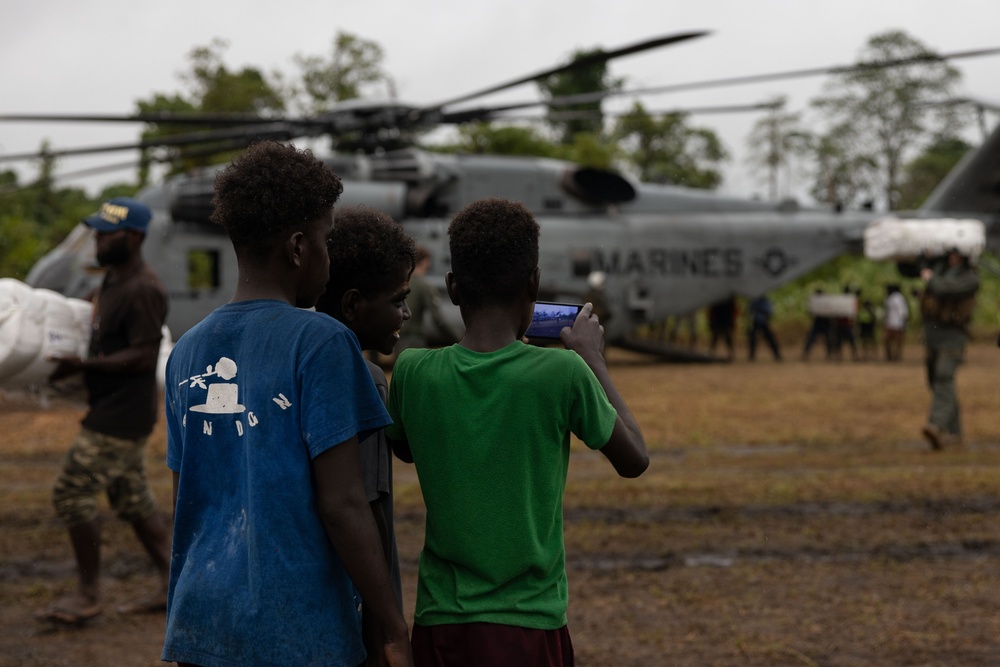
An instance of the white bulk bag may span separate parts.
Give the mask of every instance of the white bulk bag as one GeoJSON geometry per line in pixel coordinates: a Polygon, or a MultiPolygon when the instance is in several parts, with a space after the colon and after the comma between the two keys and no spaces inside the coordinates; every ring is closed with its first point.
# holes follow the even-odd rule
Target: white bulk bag
{"type": "Polygon", "coordinates": [[[901,219],[893,217],[885,217],[872,222],[864,231],[864,255],[871,260],[911,261],[922,257],[941,257],[954,247],[975,263],[984,250],[986,242],[985,226],[982,221],[974,219],[901,219]]]}

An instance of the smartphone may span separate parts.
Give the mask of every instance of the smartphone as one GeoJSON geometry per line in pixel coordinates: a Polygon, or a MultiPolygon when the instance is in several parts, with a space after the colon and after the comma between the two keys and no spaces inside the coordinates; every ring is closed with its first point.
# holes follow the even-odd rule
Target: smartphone
{"type": "Polygon", "coordinates": [[[532,322],[525,335],[530,339],[558,340],[562,329],[566,326],[572,326],[583,304],[564,303],[539,301],[535,303],[532,322]]]}

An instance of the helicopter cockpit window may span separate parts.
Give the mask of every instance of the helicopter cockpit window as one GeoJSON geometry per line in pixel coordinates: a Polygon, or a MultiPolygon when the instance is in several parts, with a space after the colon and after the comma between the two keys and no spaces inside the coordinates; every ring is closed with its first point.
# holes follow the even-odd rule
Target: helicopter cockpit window
{"type": "Polygon", "coordinates": [[[218,250],[212,249],[190,249],[187,256],[187,287],[192,290],[212,290],[220,287],[219,255],[218,250]]]}

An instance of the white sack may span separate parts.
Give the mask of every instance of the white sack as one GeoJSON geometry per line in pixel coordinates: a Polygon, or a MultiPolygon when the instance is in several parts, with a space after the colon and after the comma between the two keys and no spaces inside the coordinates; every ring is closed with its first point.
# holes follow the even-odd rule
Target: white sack
{"type": "Polygon", "coordinates": [[[917,259],[922,256],[939,257],[956,247],[975,264],[986,245],[985,225],[978,219],[903,219],[887,217],[874,221],[864,231],[864,253],[867,258],[878,261],[908,261],[917,259]]]}

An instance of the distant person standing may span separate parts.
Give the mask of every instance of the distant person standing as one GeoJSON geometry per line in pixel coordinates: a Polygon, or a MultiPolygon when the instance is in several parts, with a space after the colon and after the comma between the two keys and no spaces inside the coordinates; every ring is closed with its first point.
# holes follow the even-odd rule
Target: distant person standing
{"type": "Polygon", "coordinates": [[[770,326],[770,321],[773,314],[773,307],[766,295],[761,295],[751,301],[748,309],[749,317],[751,321],[748,336],[748,356],[751,361],[755,359],[757,335],[762,335],[770,348],[775,360],[781,361],[780,349],[775,336],[770,326]]]}
{"type": "Polygon", "coordinates": [[[848,285],[843,288],[843,297],[849,297],[852,303],[851,315],[840,315],[833,319],[833,327],[831,333],[833,351],[838,360],[842,358],[842,351],[844,344],[849,345],[853,361],[858,361],[859,357],[857,344],[854,336],[855,318],[857,310],[857,297],[848,285]]]}
{"type": "Polygon", "coordinates": [[[898,284],[889,284],[887,288],[887,295],[885,303],[885,313],[883,323],[885,354],[885,361],[901,361],[907,324],[909,317],[909,305],[898,284]]]}
{"type": "Polygon", "coordinates": [[[964,357],[964,350],[969,338],[968,327],[975,305],[975,296],[979,288],[979,279],[968,258],[955,249],[951,249],[944,260],[939,260],[930,267],[921,270],[921,279],[926,283],[921,302],[921,313],[923,318],[928,382],[932,392],[932,399],[928,421],[922,431],[934,450],[962,445],[960,413],[955,384],[955,375],[964,357]]]}
{"type": "Polygon", "coordinates": [[[400,341],[396,348],[396,354],[408,348],[424,348],[436,343],[450,344],[458,340],[459,336],[452,325],[444,318],[439,291],[425,278],[431,263],[430,251],[421,246],[417,246],[416,264],[410,279],[410,292],[406,300],[412,317],[403,326],[400,341]]]}
{"type": "Polygon", "coordinates": [[[693,310],[688,312],[672,316],[669,322],[669,330],[667,334],[667,343],[674,344],[679,341],[681,329],[685,329],[687,336],[687,348],[694,349],[697,344],[697,310],[693,310]]]}
{"type": "Polygon", "coordinates": [[[876,338],[877,314],[873,303],[868,299],[864,299],[861,304],[858,313],[857,321],[859,334],[859,344],[861,357],[865,362],[877,357],[877,343],[876,338]]]}
{"type": "MultiPolygon", "coordinates": [[[[813,320],[803,348],[802,355],[802,360],[808,360],[811,349],[813,345],[817,340],[822,339],[826,348],[828,360],[832,355],[832,343],[831,320],[829,316],[813,313],[813,320]]],[[[812,295],[815,297],[822,297],[823,293],[823,288],[817,288],[812,295]]]]}
{"type": "Polygon", "coordinates": [[[726,359],[732,361],[735,355],[733,335],[735,328],[738,311],[736,299],[733,295],[713,304],[709,308],[708,316],[711,335],[710,342],[710,351],[714,354],[717,342],[721,340],[725,345],[727,352],[726,359]]]}
{"type": "Polygon", "coordinates": [[[63,470],[55,483],[53,497],[56,513],[67,527],[76,560],[79,580],[78,593],[60,599],[36,616],[41,620],[78,624],[102,613],[99,576],[101,535],[96,497],[103,490],[117,515],[130,523],[156,568],[160,579],[157,589],[146,599],[118,608],[121,614],[165,610],[169,561],[169,537],[163,517],[157,509],[147,482],[145,460],[146,444],[159,410],[156,374],[160,343],[169,300],[161,281],[143,259],[141,249],[152,214],[149,208],[133,198],[113,198],[82,222],[96,231],[96,260],[107,272],[96,296],[88,358],[60,357],[52,381],[82,371],[90,406],[79,433],[65,457],[63,470]]]}

